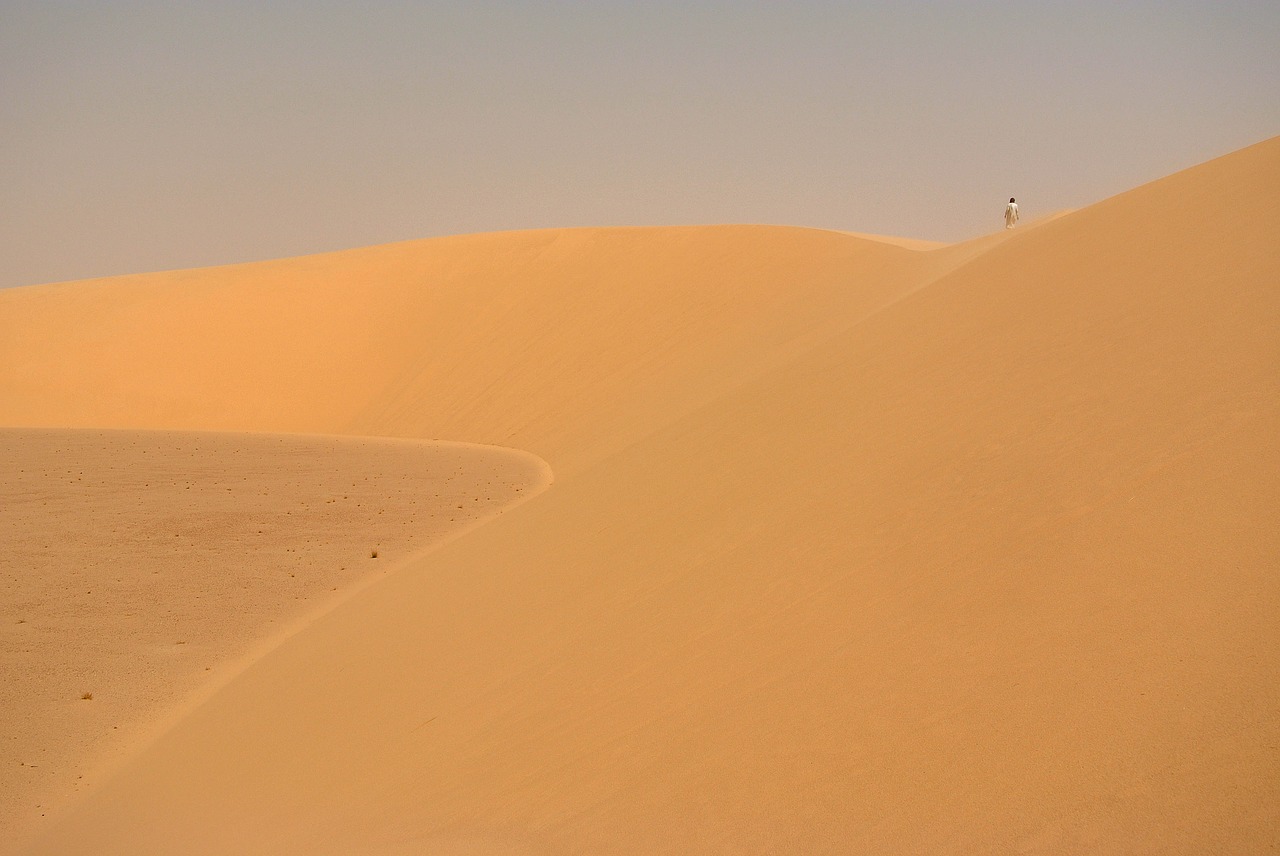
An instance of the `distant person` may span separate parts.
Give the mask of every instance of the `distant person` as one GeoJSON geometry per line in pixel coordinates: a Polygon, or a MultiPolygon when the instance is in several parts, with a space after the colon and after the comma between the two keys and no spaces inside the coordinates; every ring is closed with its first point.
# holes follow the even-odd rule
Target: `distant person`
{"type": "Polygon", "coordinates": [[[1005,210],[1004,214],[1006,225],[1006,229],[1013,229],[1019,218],[1019,212],[1018,207],[1014,198],[1010,198],[1005,210]]]}

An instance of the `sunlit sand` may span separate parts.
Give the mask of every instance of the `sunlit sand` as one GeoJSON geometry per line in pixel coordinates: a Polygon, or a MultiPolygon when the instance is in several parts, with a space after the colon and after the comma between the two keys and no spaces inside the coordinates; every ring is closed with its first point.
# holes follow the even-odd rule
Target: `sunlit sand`
{"type": "Polygon", "coordinates": [[[1280,540],[1276,437],[1280,435],[1280,138],[1080,209],[954,246],[770,226],[554,230],[442,238],[255,264],[0,291],[0,421],[3,439],[5,700],[4,799],[10,851],[37,854],[1193,853],[1266,851],[1280,829],[1280,540]],[[272,520],[270,557],[239,524],[272,520]],[[334,505],[348,483],[383,514],[334,505]],[[446,503],[433,495],[443,473],[456,477],[446,503]],[[371,572],[368,551],[381,543],[388,563],[371,572]],[[77,594],[87,579],[116,599],[77,594]]]}

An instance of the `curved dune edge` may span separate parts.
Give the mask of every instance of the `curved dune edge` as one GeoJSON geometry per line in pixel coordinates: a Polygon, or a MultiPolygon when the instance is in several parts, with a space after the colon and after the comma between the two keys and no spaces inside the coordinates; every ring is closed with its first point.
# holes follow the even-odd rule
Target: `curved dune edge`
{"type": "MultiPolygon", "coordinates": [[[[1063,209],[1022,221],[1015,230],[1003,230],[957,242],[945,242],[921,239],[899,237],[832,229],[821,230],[854,238],[871,241],[919,252],[932,252],[942,250],[956,251],[961,248],[975,246],[985,248],[1004,239],[1044,225],[1053,221],[1069,215],[1080,209],[1063,209]]],[[[970,255],[967,253],[955,253],[961,256],[970,255]]]]}
{"type": "Polygon", "coordinates": [[[545,462],[523,452],[464,443],[373,438],[0,428],[0,502],[6,555],[0,565],[5,580],[0,615],[4,616],[0,732],[5,734],[0,790],[6,793],[0,827],[5,853],[28,838],[43,818],[55,816],[78,794],[94,787],[269,651],[358,592],[545,490],[553,478],[545,462]]]}
{"type": "Polygon", "coordinates": [[[842,230],[831,229],[826,231],[860,239],[872,241],[915,251],[927,252],[946,248],[953,245],[952,243],[920,239],[890,236],[842,230]]]}
{"type": "MultiPolygon", "coordinates": [[[[302,403],[291,419],[335,418],[395,432],[448,423],[462,436],[515,436],[557,465],[557,489],[368,588],[255,663],[55,826],[31,852],[185,853],[1072,852],[1256,852],[1273,844],[1280,794],[1277,605],[1277,364],[1280,141],[1272,140],[1036,227],[928,253],[791,230],[682,230],[565,232],[453,242],[438,277],[386,291],[413,321],[413,348],[380,328],[396,361],[357,402],[302,403]],[[466,335],[422,338],[465,317],[466,335]]],[[[130,393],[166,418],[185,419],[223,400],[216,383],[183,411],[170,379],[156,374],[130,393]]],[[[255,379],[234,417],[247,419],[270,380],[255,379]]],[[[116,413],[110,401],[88,403],[80,418],[116,413]]]]}

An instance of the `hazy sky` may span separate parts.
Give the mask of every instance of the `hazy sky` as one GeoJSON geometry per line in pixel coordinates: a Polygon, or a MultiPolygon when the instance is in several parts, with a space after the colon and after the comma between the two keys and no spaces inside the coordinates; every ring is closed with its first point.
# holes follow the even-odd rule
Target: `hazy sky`
{"type": "Polygon", "coordinates": [[[1274,2],[759,2],[351,2],[74,2],[0,2],[0,286],[284,256],[434,235],[548,226],[750,222],[806,225],[943,240],[963,239],[999,228],[1004,200],[1017,195],[1026,218],[1082,205],[1280,133],[1280,3],[1274,2]]]}

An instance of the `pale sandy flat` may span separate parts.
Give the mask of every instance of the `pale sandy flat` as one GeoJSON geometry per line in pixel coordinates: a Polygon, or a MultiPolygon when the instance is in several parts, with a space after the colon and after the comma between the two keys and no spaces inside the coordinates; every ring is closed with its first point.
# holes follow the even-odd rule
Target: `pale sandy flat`
{"type": "Polygon", "coordinates": [[[438,239],[279,262],[17,290],[0,296],[0,423],[278,431],[452,439],[523,449],[544,459],[556,475],[551,488],[365,588],[254,661],[120,769],[44,825],[28,852],[130,854],[1259,853],[1280,847],[1280,451],[1280,253],[1280,138],[1036,225],[932,250],[818,230],[748,227],[544,231],[438,239]]]}
{"type": "Polygon", "coordinates": [[[334,604],[428,548],[463,532],[542,488],[547,477],[540,462],[519,452],[466,445],[363,439],[120,431],[0,429],[0,542],[6,545],[0,564],[0,795],[0,842],[15,843],[76,792],[92,785],[256,656],[334,604]]]}

